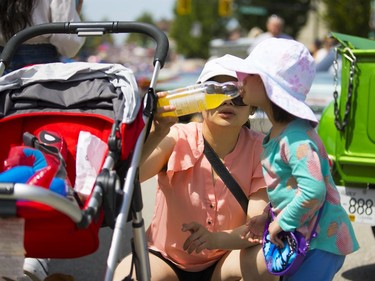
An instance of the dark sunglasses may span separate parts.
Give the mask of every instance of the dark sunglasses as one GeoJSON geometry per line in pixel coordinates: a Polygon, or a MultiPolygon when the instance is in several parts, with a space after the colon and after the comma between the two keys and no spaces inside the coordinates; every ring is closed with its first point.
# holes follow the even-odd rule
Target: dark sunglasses
{"type": "Polygon", "coordinates": [[[238,96],[232,99],[231,100],[232,103],[236,106],[246,106],[248,105],[244,103],[242,97],[240,96],[238,96]]]}

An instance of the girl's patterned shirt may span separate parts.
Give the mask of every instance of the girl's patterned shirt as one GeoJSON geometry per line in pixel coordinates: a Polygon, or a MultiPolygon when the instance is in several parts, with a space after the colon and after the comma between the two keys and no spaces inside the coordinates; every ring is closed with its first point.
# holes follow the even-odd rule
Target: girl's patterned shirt
{"type": "Polygon", "coordinates": [[[336,254],[345,255],[355,251],[359,248],[351,223],[345,211],[341,205],[339,193],[331,176],[329,160],[324,145],[316,132],[309,122],[300,118],[291,122],[280,135],[272,139],[267,135],[263,142],[262,167],[267,187],[268,195],[278,219],[280,227],[285,231],[293,231],[297,229],[307,237],[310,236],[320,208],[323,206],[323,211],[317,228],[318,236],[312,240],[310,249],[320,249],[336,254]]]}

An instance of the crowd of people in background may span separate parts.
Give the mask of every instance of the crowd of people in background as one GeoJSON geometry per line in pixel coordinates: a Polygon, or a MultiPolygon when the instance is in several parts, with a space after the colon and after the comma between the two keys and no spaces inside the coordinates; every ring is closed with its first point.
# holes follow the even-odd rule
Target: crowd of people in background
{"type": "MultiPolygon", "coordinates": [[[[81,49],[85,39],[81,37],[60,35],[58,36],[52,36],[48,39],[52,45],[58,50],[53,52],[61,57],[57,59],[55,55],[54,61],[61,61],[65,62],[78,61],[98,62],[109,63],[118,63],[123,64],[133,70],[137,76],[143,76],[152,73],[153,67],[149,62],[153,55],[154,48],[142,47],[132,43],[117,45],[113,43],[104,42],[97,47],[92,53],[88,54],[85,49],[81,49]],[[59,37],[72,42],[71,44],[61,45],[58,41],[59,37]]],[[[255,46],[265,39],[274,37],[277,38],[294,39],[292,36],[284,32],[284,27],[285,23],[283,18],[274,14],[268,17],[265,30],[257,26],[253,27],[245,36],[252,39],[252,42],[248,49],[248,55],[255,46]]],[[[332,38],[325,36],[322,38],[317,38],[309,49],[316,60],[317,66],[317,71],[328,71],[333,61],[334,56],[333,47],[337,42],[332,38]]],[[[227,40],[234,41],[241,39],[243,36],[239,25],[228,34],[227,40]]],[[[177,61],[179,57],[171,47],[169,54],[169,61],[167,61],[166,67],[170,67],[177,61]]],[[[79,21],[78,14],[73,14],[65,19],[79,21]]],[[[54,17],[54,21],[63,21],[64,19],[57,13],[53,13],[54,17]]],[[[77,11],[79,12],[82,7],[82,0],[77,2],[77,11]]],[[[32,17],[38,17],[37,22],[43,21],[40,12],[32,17]]],[[[42,42],[48,43],[45,38],[38,41],[30,41],[31,44],[42,42]]],[[[0,35],[0,46],[4,45],[4,41],[5,37],[0,35]]],[[[28,56],[38,60],[38,56],[28,56]]],[[[54,0],[50,3],[53,9],[54,0]]],[[[34,61],[22,62],[28,64],[34,61]]],[[[7,5],[2,4],[3,8],[7,5]]]]}
{"type": "Polygon", "coordinates": [[[266,39],[271,38],[276,38],[293,39],[293,37],[288,34],[284,33],[284,19],[277,15],[273,14],[267,19],[266,26],[266,31],[258,34],[254,37],[254,41],[248,50],[248,54],[252,53],[251,52],[258,44],[266,39]]]}
{"type": "Polygon", "coordinates": [[[314,43],[313,47],[311,51],[315,60],[316,64],[316,72],[330,71],[336,56],[335,51],[334,49],[337,44],[338,43],[336,39],[328,36],[326,36],[322,39],[316,39],[314,43]]]}

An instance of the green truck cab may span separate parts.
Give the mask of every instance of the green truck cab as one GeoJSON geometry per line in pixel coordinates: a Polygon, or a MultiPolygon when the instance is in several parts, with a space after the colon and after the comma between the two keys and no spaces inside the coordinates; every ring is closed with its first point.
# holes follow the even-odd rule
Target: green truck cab
{"type": "Polygon", "coordinates": [[[358,37],[337,33],[331,33],[338,41],[337,53],[341,58],[341,66],[339,82],[341,86],[339,92],[333,93],[334,99],[323,111],[317,130],[325,145],[329,156],[332,162],[332,171],[335,182],[339,190],[342,204],[346,210],[352,222],[365,223],[371,225],[375,232],[375,41],[358,37]]]}

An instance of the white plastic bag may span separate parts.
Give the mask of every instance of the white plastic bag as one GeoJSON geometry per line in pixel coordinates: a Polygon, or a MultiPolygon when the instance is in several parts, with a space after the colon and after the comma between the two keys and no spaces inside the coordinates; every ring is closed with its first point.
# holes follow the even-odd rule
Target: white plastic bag
{"type": "Polygon", "coordinates": [[[102,164],[105,154],[107,150],[107,144],[97,137],[88,132],[80,131],[77,147],[76,164],[76,178],[74,187],[75,191],[87,197],[91,192],[102,164]]]}

